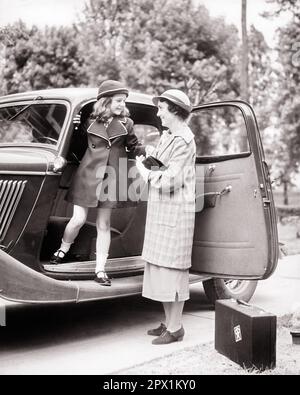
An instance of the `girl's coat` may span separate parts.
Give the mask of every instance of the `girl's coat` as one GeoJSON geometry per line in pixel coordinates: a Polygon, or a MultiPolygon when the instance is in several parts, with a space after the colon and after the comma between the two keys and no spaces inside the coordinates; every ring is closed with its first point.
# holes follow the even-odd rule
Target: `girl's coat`
{"type": "Polygon", "coordinates": [[[93,121],[87,129],[88,141],[88,146],[84,156],[73,180],[67,196],[67,200],[72,203],[84,207],[105,207],[108,203],[101,201],[108,198],[109,202],[109,207],[124,207],[130,204],[127,196],[128,184],[128,171],[127,164],[128,152],[134,155],[145,155],[145,151],[144,147],[140,145],[136,136],[133,130],[133,121],[129,118],[114,117],[107,127],[103,122],[93,121]],[[105,192],[105,199],[103,197],[105,192]]]}

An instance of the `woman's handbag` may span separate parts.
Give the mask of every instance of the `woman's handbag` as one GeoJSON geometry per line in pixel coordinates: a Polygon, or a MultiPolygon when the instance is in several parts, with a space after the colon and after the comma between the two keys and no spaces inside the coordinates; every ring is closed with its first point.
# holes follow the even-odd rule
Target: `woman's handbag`
{"type": "Polygon", "coordinates": [[[166,166],[158,159],[152,156],[148,156],[147,158],[142,161],[143,165],[149,170],[165,170],[166,168],[166,166]]]}

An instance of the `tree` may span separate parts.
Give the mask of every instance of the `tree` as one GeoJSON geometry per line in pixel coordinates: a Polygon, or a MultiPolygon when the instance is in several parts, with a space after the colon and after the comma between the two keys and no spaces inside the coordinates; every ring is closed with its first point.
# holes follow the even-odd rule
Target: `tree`
{"type": "Polygon", "coordinates": [[[272,53],[264,38],[263,34],[252,25],[251,24],[248,36],[249,48],[249,101],[254,108],[257,116],[260,129],[262,133],[270,126],[270,121],[274,107],[274,102],[277,98],[278,78],[278,72],[273,64],[272,53]]]}
{"type": "Polygon", "coordinates": [[[249,100],[249,87],[248,64],[248,45],[247,22],[247,0],[242,0],[241,24],[242,26],[242,61],[241,84],[241,95],[242,99],[248,102],[249,100]]]}
{"type": "Polygon", "coordinates": [[[28,28],[21,22],[16,26],[7,27],[8,35],[17,37],[11,46],[7,41],[3,55],[2,69],[3,71],[2,92],[10,93],[33,89],[68,86],[97,85],[104,79],[109,78],[124,80],[131,88],[150,93],[157,93],[169,87],[183,88],[190,96],[195,104],[205,101],[238,97],[240,88],[237,72],[239,61],[237,50],[238,36],[235,27],[226,25],[223,19],[215,19],[210,17],[205,7],[197,5],[191,0],[114,0],[109,2],[105,0],[88,0],[81,20],[70,28],[48,28],[41,30],[36,27],[28,28]]]}
{"type": "Polygon", "coordinates": [[[195,6],[192,0],[155,0],[151,2],[147,0],[115,0],[108,3],[104,0],[90,0],[85,9],[84,17],[76,27],[81,38],[81,46],[86,58],[85,69],[91,83],[95,84],[108,77],[124,80],[132,88],[152,93],[163,90],[171,86],[185,89],[195,103],[207,99],[213,99],[224,96],[236,97],[239,92],[239,84],[236,78],[236,71],[238,60],[236,52],[237,31],[220,19],[216,20],[211,18],[204,6],[195,6]]]}
{"type": "Polygon", "coordinates": [[[41,89],[55,87],[77,86],[85,82],[85,76],[82,70],[83,59],[79,53],[75,32],[73,28],[46,28],[43,32],[35,26],[29,29],[21,22],[11,27],[8,27],[7,30],[12,38],[12,42],[7,42],[4,53],[3,68],[3,90],[6,93],[12,93],[35,89],[41,89]]]}
{"type": "Polygon", "coordinates": [[[300,5],[298,0],[267,0],[267,2],[274,5],[275,9],[274,10],[269,12],[265,12],[264,15],[267,17],[277,17],[281,15],[282,13],[289,12],[295,17],[293,18],[300,18],[300,5]]]}
{"type": "MultiPolygon", "coordinates": [[[[138,0],[114,0],[107,5],[106,0],[90,0],[86,7],[83,18],[76,26],[81,42],[81,48],[86,58],[85,69],[91,84],[97,84],[106,77],[124,80],[131,88],[150,93],[159,93],[171,87],[182,89],[187,92],[194,104],[221,99],[236,98],[240,94],[239,69],[239,40],[236,28],[226,25],[223,19],[215,19],[210,17],[206,8],[202,6],[195,6],[192,0],[138,0]]],[[[206,124],[200,125],[201,119],[195,117],[192,121],[195,130],[198,146],[205,152],[211,151],[215,143],[211,137],[213,129],[206,124]]]]}
{"type": "Polygon", "coordinates": [[[278,120],[278,126],[281,132],[278,138],[280,147],[277,150],[279,160],[273,161],[277,171],[279,180],[284,185],[284,202],[288,205],[288,193],[289,187],[293,185],[293,179],[295,175],[299,170],[300,146],[300,118],[299,114],[300,108],[300,87],[299,85],[300,79],[300,6],[299,1],[291,0],[270,0],[276,7],[275,11],[266,16],[279,17],[284,12],[290,12],[292,16],[290,21],[285,26],[278,28],[278,62],[280,66],[280,74],[277,98],[274,105],[278,120]]]}
{"type": "MultiPolygon", "coordinates": [[[[0,29],[0,75],[3,76],[8,62],[11,63],[6,57],[8,51],[16,45],[19,40],[28,40],[29,36],[28,34],[29,32],[24,23],[20,21],[14,25],[10,26],[11,25],[1,28],[0,29]]],[[[0,94],[4,94],[8,93],[6,87],[6,83],[5,78],[1,78],[0,83],[0,94]]]]}

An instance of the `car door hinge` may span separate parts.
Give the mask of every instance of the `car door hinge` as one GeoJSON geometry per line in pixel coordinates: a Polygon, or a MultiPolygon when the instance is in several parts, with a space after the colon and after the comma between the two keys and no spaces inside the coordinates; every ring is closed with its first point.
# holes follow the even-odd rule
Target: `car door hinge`
{"type": "Polygon", "coordinates": [[[266,198],[263,198],[263,202],[265,207],[270,206],[271,202],[270,199],[266,198]]]}

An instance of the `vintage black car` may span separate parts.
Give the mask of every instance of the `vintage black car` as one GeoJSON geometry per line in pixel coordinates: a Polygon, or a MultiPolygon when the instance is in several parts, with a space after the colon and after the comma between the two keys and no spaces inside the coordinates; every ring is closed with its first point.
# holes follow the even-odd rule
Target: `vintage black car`
{"type": "MultiPolygon", "coordinates": [[[[91,112],[98,90],[86,88],[69,88],[38,91],[4,96],[0,100],[0,297],[14,301],[36,303],[78,302],[140,294],[142,286],[143,263],[141,259],[147,203],[143,201],[131,207],[113,210],[111,231],[112,239],[107,270],[113,279],[111,287],[102,287],[93,281],[95,264],[96,214],[94,209],[90,210],[88,220],[71,249],[68,262],[60,265],[49,265],[50,257],[60,244],[63,232],[72,212],[72,207],[65,199],[70,183],[87,146],[86,135],[82,126],[91,112]]],[[[191,282],[203,281],[205,292],[211,301],[221,298],[238,298],[248,301],[254,293],[258,280],[268,278],[276,268],[278,257],[278,243],[276,218],[268,170],[254,112],[248,104],[239,100],[195,106],[190,122],[197,144],[197,207],[191,275],[191,282]]],[[[143,144],[156,145],[161,133],[161,128],[151,96],[131,92],[127,101],[136,132],[143,144]]]]}

